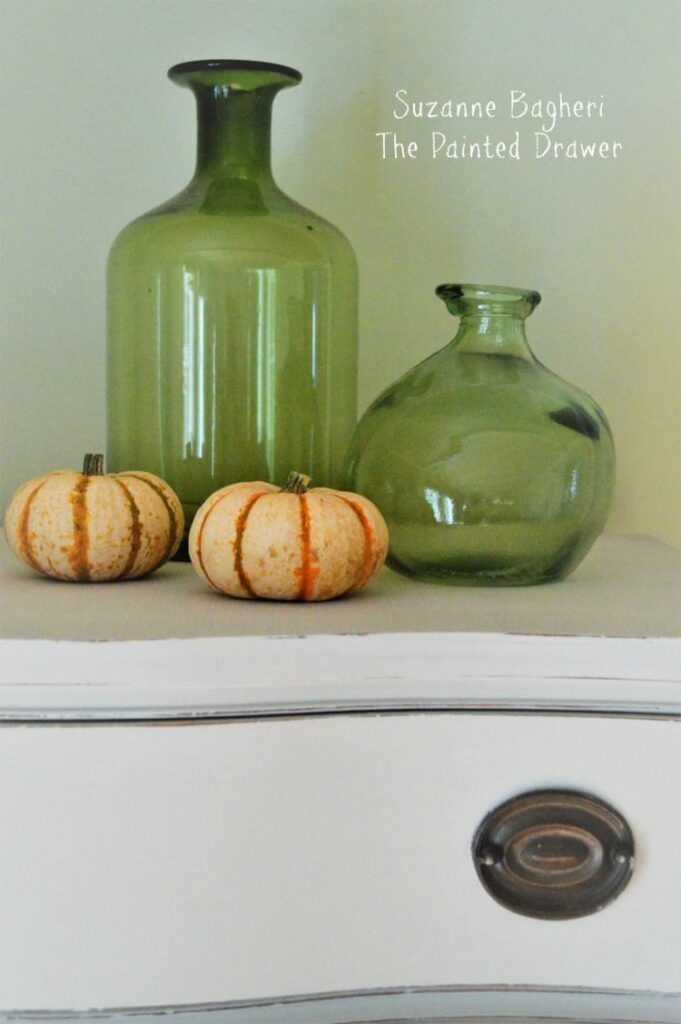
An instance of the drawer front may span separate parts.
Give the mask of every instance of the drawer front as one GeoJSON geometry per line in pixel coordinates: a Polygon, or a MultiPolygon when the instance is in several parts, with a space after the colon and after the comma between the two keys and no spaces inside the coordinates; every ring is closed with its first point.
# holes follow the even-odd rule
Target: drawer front
{"type": "Polygon", "coordinates": [[[6,726],[0,730],[0,791],[3,831],[0,847],[0,1010],[45,1010],[176,1005],[410,986],[526,986],[671,992],[680,988],[681,902],[680,872],[681,732],[674,721],[516,715],[406,714],[248,721],[186,725],[6,726]],[[588,791],[621,811],[634,833],[636,865],[627,888],[604,910],[575,920],[546,921],[514,914],[489,897],[477,876],[471,853],[472,838],[487,812],[516,794],[543,787],[588,791]]]}

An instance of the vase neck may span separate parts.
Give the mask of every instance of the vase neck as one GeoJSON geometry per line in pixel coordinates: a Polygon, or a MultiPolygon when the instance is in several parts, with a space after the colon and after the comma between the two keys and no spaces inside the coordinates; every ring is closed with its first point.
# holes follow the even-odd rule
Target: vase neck
{"type": "Polygon", "coordinates": [[[536,362],[526,339],[524,322],[540,302],[540,294],[535,291],[502,286],[467,284],[442,284],[436,290],[436,294],[443,299],[449,312],[461,318],[460,327],[451,345],[458,353],[475,353],[512,356],[536,362]]]}
{"type": "Polygon", "coordinates": [[[458,331],[451,344],[458,353],[477,353],[516,357],[534,361],[533,355],[526,338],[524,320],[513,315],[479,313],[462,317],[458,331]]]}
{"type": "Polygon", "coordinates": [[[271,168],[271,118],[273,101],[279,90],[300,81],[300,73],[284,66],[250,61],[216,61],[191,62],[170,68],[169,77],[178,84],[191,88],[196,98],[198,127],[197,160],[193,182],[219,181],[230,182],[246,181],[263,185],[273,184],[271,168]]]}
{"type": "Polygon", "coordinates": [[[272,104],[276,89],[260,89],[249,92],[240,92],[227,88],[215,87],[196,91],[198,131],[195,178],[240,178],[271,182],[271,120],[272,104]]]}

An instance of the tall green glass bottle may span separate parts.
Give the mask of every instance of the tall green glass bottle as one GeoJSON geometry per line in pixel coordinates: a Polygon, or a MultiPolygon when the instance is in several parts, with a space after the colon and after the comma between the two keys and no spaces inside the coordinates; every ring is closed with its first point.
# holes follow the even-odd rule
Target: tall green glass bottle
{"type": "Polygon", "coordinates": [[[198,154],[194,178],[179,195],[128,225],[115,240],[108,262],[108,464],[112,471],[138,467],[164,477],[181,497],[189,525],[197,508],[214,489],[237,480],[285,481],[292,468],[313,476],[317,485],[339,485],[341,460],[356,420],[357,337],[357,273],[355,257],[347,240],[334,226],[291,200],[274,183],[270,163],[271,107],[278,90],[300,82],[300,72],[278,65],[244,61],[209,60],[179,64],[168,71],[171,80],[194,91],[198,113],[198,154]]]}

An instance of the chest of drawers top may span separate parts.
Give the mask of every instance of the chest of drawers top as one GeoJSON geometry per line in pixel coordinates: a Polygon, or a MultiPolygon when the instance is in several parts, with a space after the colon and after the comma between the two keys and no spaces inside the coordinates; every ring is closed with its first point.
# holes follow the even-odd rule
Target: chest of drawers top
{"type": "Polygon", "coordinates": [[[0,718],[10,720],[170,719],[399,710],[531,711],[652,715],[681,715],[681,554],[652,538],[605,536],[569,580],[534,588],[463,588],[413,582],[386,569],[367,590],[349,599],[313,605],[232,600],[210,592],[187,564],[171,563],[149,579],[110,585],[63,584],[37,576],[14,561],[5,547],[0,558],[3,603],[0,613],[0,718]]]}

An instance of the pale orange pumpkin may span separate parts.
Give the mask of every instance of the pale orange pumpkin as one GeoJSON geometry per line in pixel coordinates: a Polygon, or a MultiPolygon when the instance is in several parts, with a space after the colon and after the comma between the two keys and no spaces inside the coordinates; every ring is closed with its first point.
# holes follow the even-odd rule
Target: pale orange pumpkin
{"type": "Polygon", "coordinates": [[[233,484],[214,492],[198,510],[189,534],[190,558],[197,572],[216,590],[234,597],[314,601],[326,600],[356,591],[367,584],[383,565],[388,547],[388,529],[378,509],[366,498],[357,494],[324,488],[306,489],[310,478],[293,472],[285,488],[257,481],[233,484]]]}
{"type": "Polygon", "coordinates": [[[33,569],[48,576],[67,581],[108,581],[135,578],[154,571],[176,552],[184,532],[184,515],[179,499],[167,483],[151,473],[132,471],[115,474],[103,474],[103,455],[87,455],[82,473],[69,470],[55,471],[28,481],[17,490],[11,500],[5,516],[5,530],[8,542],[15,554],[33,569]]]}

